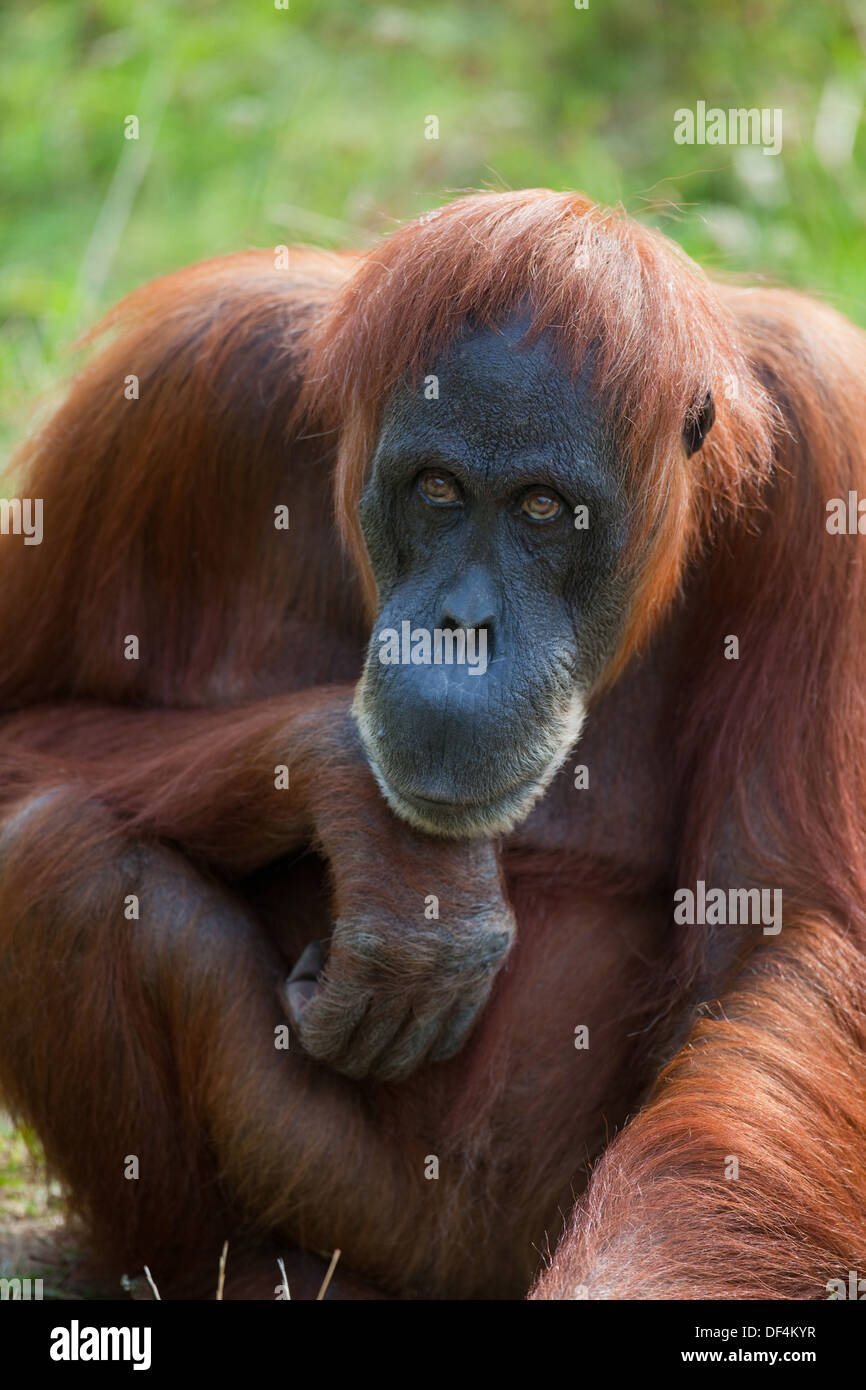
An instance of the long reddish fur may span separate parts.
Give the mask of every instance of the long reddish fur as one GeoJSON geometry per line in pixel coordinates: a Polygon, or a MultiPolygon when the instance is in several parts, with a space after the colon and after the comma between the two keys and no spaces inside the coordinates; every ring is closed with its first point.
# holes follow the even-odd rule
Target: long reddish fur
{"type": "MultiPolygon", "coordinates": [[[[681,724],[670,775],[689,814],[671,879],[678,885],[744,879],[784,888],[783,935],[719,962],[711,934],[684,930],[673,942],[668,991],[681,1004],[667,1062],[645,1105],[607,1149],[537,1296],[660,1297],[816,1297],[825,1280],[866,1264],[866,920],[866,646],[866,565],[860,540],[826,535],[825,501],[866,487],[866,451],[859,417],[866,374],[865,336],[831,310],[795,293],[714,284],[661,235],[576,195],[534,191],[462,198],[431,218],[402,228],[357,262],[305,253],[288,281],[256,254],[214,262],[140,290],[107,323],[113,337],[20,462],[30,495],[43,497],[51,519],[52,583],[46,594],[33,593],[32,550],[6,550],[0,584],[6,804],[57,783],[57,748],[65,775],[159,836],[195,820],[214,768],[236,766],[237,729],[292,680],[278,658],[285,623],[336,621],[351,652],[362,627],[362,604],[330,555],[310,547],[290,574],[268,550],[267,520],[290,446],[319,470],[337,443],[336,508],[369,610],[374,597],[355,512],[383,400],[402,374],[421,374],[464,321],[491,322],[529,298],[535,333],[548,329],[575,371],[591,349],[596,386],[625,442],[623,476],[635,520],[631,552],[640,597],[608,681],[651,642],[668,609],[684,601],[694,620],[679,679],[681,724]],[[236,706],[227,724],[198,725],[203,751],[182,788],[176,755],[158,751],[163,706],[236,706]],[[145,775],[128,757],[120,723],[115,757],[105,717],[60,731],[69,700],[124,705],[146,742],[145,775]],[[162,395],[146,432],[118,422],[116,383],[134,369],[162,395]],[[712,389],[719,417],[701,454],[686,461],[679,443],[683,421],[712,389]],[[152,638],[157,664],[118,663],[119,625],[152,638]],[[244,469],[238,469],[236,411],[253,396],[253,431],[244,412],[244,469]],[[740,661],[720,659],[726,634],[739,636],[740,661]],[[725,1155],[739,1155],[740,1179],[724,1179],[725,1155]],[[217,513],[198,514],[200,495],[222,499],[217,513]],[[709,1004],[692,1021],[689,1001],[709,1004]],[[165,808],[168,774],[177,797],[165,808]]],[[[76,870],[58,831],[41,865],[30,858],[26,882],[44,898],[76,870]]],[[[316,656],[322,680],[342,679],[352,660],[335,647],[316,656]]],[[[465,1113],[497,1084],[491,1064],[477,1069],[465,1113]]],[[[519,1141],[534,1127],[528,1111],[519,1141]]]]}
{"type": "MultiPolygon", "coordinates": [[[[866,652],[861,635],[866,602],[866,561],[860,539],[828,536],[824,524],[827,499],[866,492],[866,447],[858,419],[866,378],[866,338],[839,315],[800,294],[714,284],[661,235],[574,195],[532,191],[459,200],[424,223],[402,229],[370,255],[327,312],[305,391],[321,412],[329,402],[345,423],[337,476],[339,514],[361,573],[366,569],[355,512],[382,400],[404,372],[420,375],[464,320],[492,323],[531,296],[534,333],[549,328],[575,372],[593,346],[596,387],[626,439],[624,478],[635,508],[634,551],[641,556],[639,599],[613,674],[646,642],[682,582],[696,599],[691,663],[681,674],[683,721],[674,774],[690,806],[675,883],[748,881],[784,887],[784,940],[762,945],[754,961],[731,962],[716,1019],[697,1021],[642,1112],[610,1148],[540,1291],[561,1298],[573,1283],[607,1297],[726,1296],[816,1296],[826,1279],[866,1261],[866,1070],[863,1011],[866,1001],[866,652]],[[683,460],[678,433],[709,388],[714,393],[718,419],[700,456],[683,460]],[[743,1174],[735,1183],[722,1175],[724,1153],[740,1154],[743,1174]],[[740,661],[720,660],[726,634],[739,637],[740,661]]],[[[690,932],[679,943],[682,977],[695,980],[698,1000],[721,984],[706,959],[708,933],[690,932]]]]}

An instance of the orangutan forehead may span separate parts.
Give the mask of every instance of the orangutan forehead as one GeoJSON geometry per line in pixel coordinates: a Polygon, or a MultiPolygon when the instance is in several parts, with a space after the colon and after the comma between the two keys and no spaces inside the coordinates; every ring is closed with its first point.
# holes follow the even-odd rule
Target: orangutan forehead
{"type": "Polygon", "coordinates": [[[463,326],[452,342],[428,362],[420,373],[406,374],[389,397],[383,419],[388,420],[398,411],[405,420],[408,410],[427,417],[443,416],[469,424],[481,414],[487,430],[500,418],[525,441],[542,438],[548,433],[544,417],[569,418],[585,429],[599,427],[604,407],[592,387],[592,364],[589,355],[576,373],[566,366],[552,331],[531,335],[532,319],[522,310],[495,327],[463,326]]]}

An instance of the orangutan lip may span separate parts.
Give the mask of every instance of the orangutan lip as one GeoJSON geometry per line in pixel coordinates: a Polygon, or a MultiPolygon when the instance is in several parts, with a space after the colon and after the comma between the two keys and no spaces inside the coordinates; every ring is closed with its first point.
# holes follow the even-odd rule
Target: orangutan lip
{"type": "Polygon", "coordinates": [[[419,808],[434,807],[457,810],[472,809],[483,807],[489,804],[489,802],[476,799],[457,800],[453,798],[431,797],[416,793],[409,793],[396,786],[392,787],[402,800],[419,808]]]}
{"type": "Polygon", "coordinates": [[[403,791],[398,791],[399,798],[411,805],[421,810],[430,807],[457,809],[466,809],[483,804],[478,802],[462,801],[457,801],[450,799],[428,797],[416,794],[410,794],[403,791]]]}
{"type": "Polygon", "coordinates": [[[460,812],[475,811],[487,811],[498,806],[505,800],[521,790],[520,786],[514,787],[488,799],[471,799],[461,800],[430,797],[414,793],[408,793],[392,785],[392,789],[401,800],[419,811],[431,810],[460,812]]]}
{"type": "Polygon", "coordinates": [[[367,754],[371,769],[385,797],[390,800],[392,805],[403,806],[422,814],[437,816],[450,812],[458,816],[489,814],[505,803],[509,802],[515,795],[519,796],[534,784],[530,778],[525,781],[485,799],[478,798],[458,800],[453,798],[432,797],[408,791],[386,776],[368,747],[367,754]]]}

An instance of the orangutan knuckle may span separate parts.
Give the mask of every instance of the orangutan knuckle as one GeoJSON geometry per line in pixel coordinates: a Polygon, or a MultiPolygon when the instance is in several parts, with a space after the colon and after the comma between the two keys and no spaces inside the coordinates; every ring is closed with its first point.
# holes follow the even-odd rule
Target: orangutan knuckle
{"type": "Polygon", "coordinates": [[[509,951],[513,940],[513,933],[504,926],[470,932],[443,945],[443,965],[448,973],[462,977],[483,977],[499,968],[509,951]]]}

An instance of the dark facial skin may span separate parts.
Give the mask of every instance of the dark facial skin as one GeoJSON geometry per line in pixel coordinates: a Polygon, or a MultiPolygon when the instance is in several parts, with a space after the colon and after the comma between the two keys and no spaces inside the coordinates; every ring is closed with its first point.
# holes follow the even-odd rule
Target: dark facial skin
{"type": "Polygon", "coordinates": [[[618,563],[626,537],[626,512],[617,449],[583,376],[572,381],[543,337],[529,347],[517,347],[527,322],[517,317],[500,330],[468,331],[431,369],[438,381],[439,399],[426,399],[424,382],[413,392],[401,385],[388,401],[359,515],[379,591],[380,607],[355,708],[369,760],[394,811],[419,828],[445,835],[495,834],[510,828],[529,811],[579,735],[586,699],[614,650],[628,602],[618,563]],[[379,634],[408,620],[413,628],[486,631],[487,670],[473,675],[468,664],[382,664],[379,634]],[[588,507],[588,529],[574,527],[577,506],[588,507]]]}

